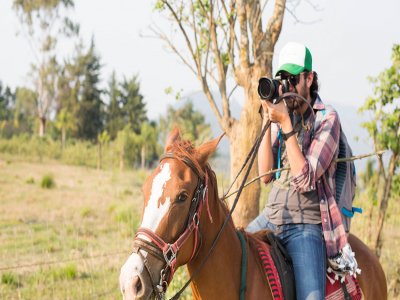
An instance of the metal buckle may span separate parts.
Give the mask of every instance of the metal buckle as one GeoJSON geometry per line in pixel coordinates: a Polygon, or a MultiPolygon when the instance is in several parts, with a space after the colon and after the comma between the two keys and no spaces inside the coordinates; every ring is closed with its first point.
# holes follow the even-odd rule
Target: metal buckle
{"type": "Polygon", "coordinates": [[[168,244],[168,248],[167,251],[163,252],[163,255],[165,260],[167,264],[167,265],[171,267],[172,263],[176,258],[176,254],[172,248],[172,245],[170,244],[168,244]]]}
{"type": "Polygon", "coordinates": [[[203,192],[203,199],[201,200],[205,201],[206,197],[206,193],[208,189],[208,188],[207,184],[205,187],[204,185],[203,192]]]}
{"type": "Polygon", "coordinates": [[[192,219],[195,225],[195,227],[198,227],[200,219],[199,220],[198,213],[196,212],[193,217],[193,219],[192,219]]]}

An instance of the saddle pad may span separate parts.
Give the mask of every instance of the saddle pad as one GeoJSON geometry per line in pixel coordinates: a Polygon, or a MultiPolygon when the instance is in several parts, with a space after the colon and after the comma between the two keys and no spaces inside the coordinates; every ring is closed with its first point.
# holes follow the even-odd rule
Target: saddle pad
{"type": "MultiPolygon", "coordinates": [[[[340,281],[334,281],[333,285],[327,277],[326,286],[326,295],[325,300],[339,300],[346,299],[340,281]]],[[[347,275],[345,279],[346,288],[352,300],[361,300],[362,298],[362,294],[357,279],[352,276],[347,275]]],[[[330,276],[329,274],[326,276],[330,276]]]]}
{"type": "Polygon", "coordinates": [[[274,263],[272,259],[268,245],[264,243],[257,243],[257,250],[265,272],[268,281],[271,289],[274,300],[284,300],[282,287],[278,272],[274,263]]]}

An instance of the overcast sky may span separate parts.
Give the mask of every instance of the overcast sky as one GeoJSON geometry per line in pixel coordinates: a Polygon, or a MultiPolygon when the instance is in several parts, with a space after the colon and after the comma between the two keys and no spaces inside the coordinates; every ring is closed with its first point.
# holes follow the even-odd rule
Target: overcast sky
{"type": "MultiPolygon", "coordinates": [[[[315,1],[323,10],[317,13],[304,1],[298,16],[304,21],[320,20],[310,25],[296,22],[290,14],[286,14],[283,28],[276,49],[276,54],[287,41],[296,41],[306,44],[312,52],[314,70],[318,71],[321,84],[321,95],[326,102],[359,107],[372,92],[372,87],[367,80],[367,76],[375,76],[390,65],[390,57],[392,45],[400,42],[400,0],[340,0],[328,1],[315,1]]],[[[114,69],[120,78],[124,75],[129,77],[135,74],[139,75],[142,93],[146,100],[150,118],[154,119],[165,110],[166,104],[175,101],[173,97],[164,95],[165,88],[171,87],[175,90],[183,89],[185,95],[199,90],[200,86],[196,79],[178,59],[175,55],[166,51],[160,40],[140,37],[140,32],[147,33],[149,24],[161,22],[159,15],[151,9],[154,1],[110,0],[89,1],[75,0],[75,19],[81,24],[81,34],[88,45],[93,34],[104,67],[102,79],[106,82],[114,69]]],[[[13,10],[11,0],[0,0],[0,79],[4,84],[12,86],[26,85],[29,65],[34,60],[27,41],[23,36],[15,36],[20,26],[13,10]]],[[[273,64],[276,67],[276,55],[273,64]]]]}

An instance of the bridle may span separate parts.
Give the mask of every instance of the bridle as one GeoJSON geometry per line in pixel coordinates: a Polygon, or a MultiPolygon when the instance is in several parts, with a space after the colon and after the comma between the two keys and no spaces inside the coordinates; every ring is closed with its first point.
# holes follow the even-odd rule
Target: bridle
{"type": "Polygon", "coordinates": [[[189,260],[190,261],[194,258],[200,247],[201,243],[199,228],[200,218],[203,206],[208,204],[208,175],[206,170],[204,178],[200,174],[192,161],[185,157],[177,157],[172,152],[167,152],[160,158],[160,162],[167,158],[178,159],[184,162],[198,177],[198,183],[190,205],[188,217],[183,231],[175,242],[171,243],[166,242],[154,232],[146,228],[142,227],[138,229],[134,241],[133,253],[137,254],[142,258],[146,270],[153,286],[153,291],[157,299],[164,299],[167,288],[172,279],[176,269],[177,256],[179,251],[183,246],[190,236],[194,231],[194,245],[192,253],[189,260]],[[144,251],[161,261],[165,264],[160,273],[160,281],[156,286],[154,278],[157,274],[153,274],[146,258],[140,250],[144,251]],[[144,235],[150,242],[140,237],[144,235]]]}

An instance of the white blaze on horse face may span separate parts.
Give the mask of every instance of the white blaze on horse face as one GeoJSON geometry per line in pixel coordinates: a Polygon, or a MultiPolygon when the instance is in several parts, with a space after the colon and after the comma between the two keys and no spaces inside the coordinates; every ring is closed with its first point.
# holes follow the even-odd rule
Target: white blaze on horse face
{"type": "Polygon", "coordinates": [[[123,266],[121,267],[120,276],[120,288],[123,293],[123,294],[128,293],[133,293],[131,290],[134,288],[132,284],[134,277],[138,276],[142,273],[144,268],[144,264],[141,258],[138,254],[134,253],[130,255],[130,256],[123,266]]]}
{"type": "Polygon", "coordinates": [[[151,193],[150,198],[145,209],[141,226],[155,232],[164,216],[168,211],[171,203],[170,201],[170,197],[166,197],[165,201],[162,205],[160,201],[159,201],[162,196],[167,183],[171,178],[171,171],[169,163],[166,163],[160,166],[161,171],[155,176],[153,180],[151,193]]]}

